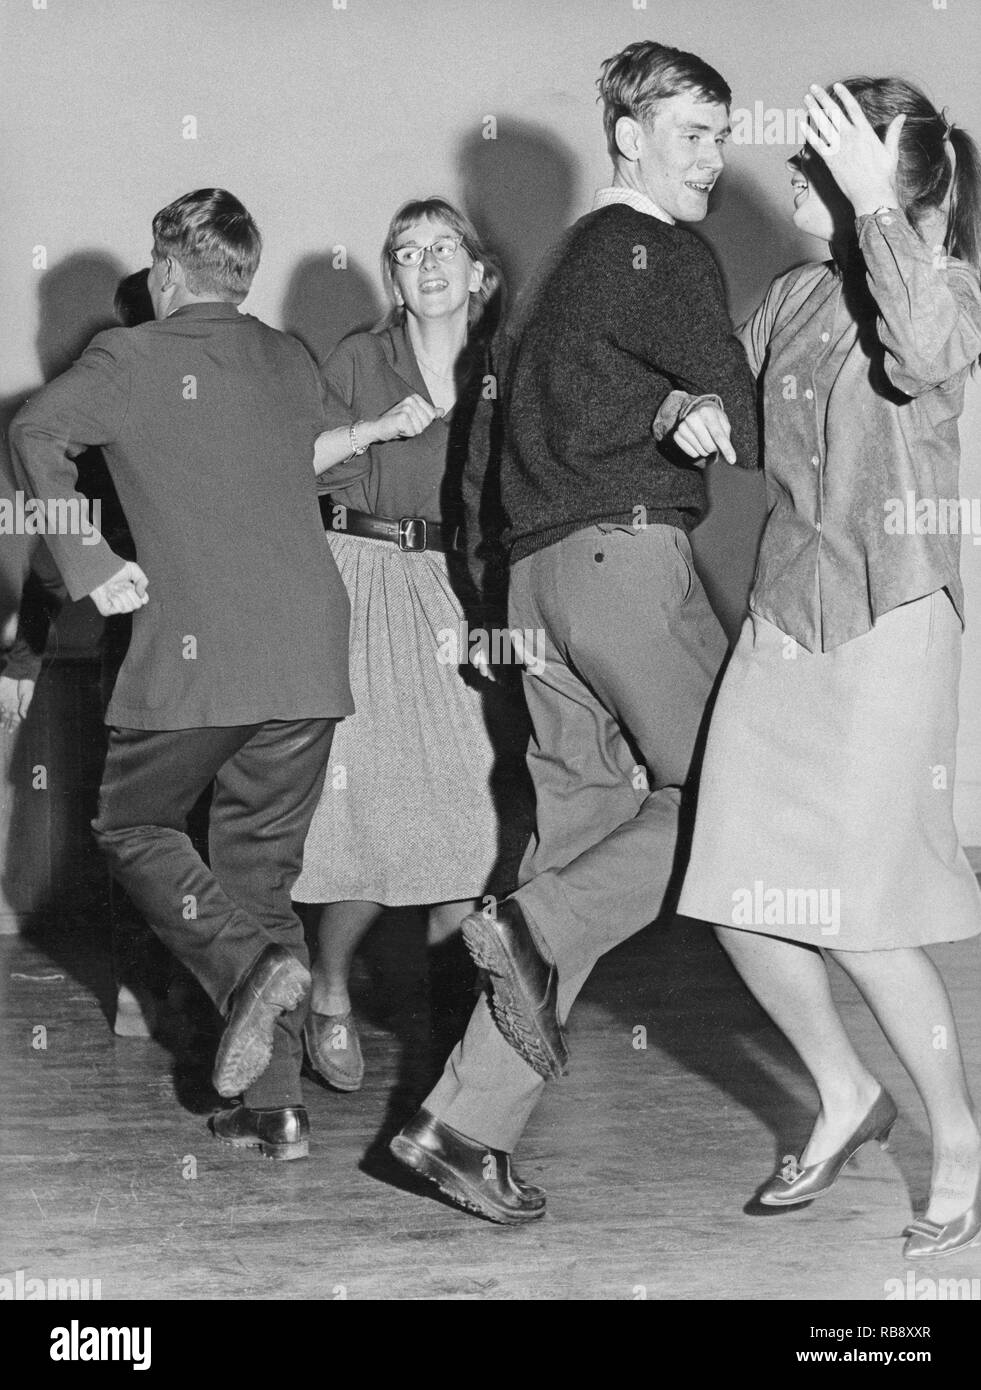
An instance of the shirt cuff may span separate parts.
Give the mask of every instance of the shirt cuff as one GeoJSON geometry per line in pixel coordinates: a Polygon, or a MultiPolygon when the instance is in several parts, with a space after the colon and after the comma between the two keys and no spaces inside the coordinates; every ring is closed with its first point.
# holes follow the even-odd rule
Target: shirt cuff
{"type": "Polygon", "coordinates": [[[724,409],[722,399],[716,394],[705,394],[696,396],[684,391],[677,390],[671,392],[662,403],[654,419],[652,427],[655,440],[660,443],[692,410],[703,404],[714,404],[720,409],[724,409]]]}

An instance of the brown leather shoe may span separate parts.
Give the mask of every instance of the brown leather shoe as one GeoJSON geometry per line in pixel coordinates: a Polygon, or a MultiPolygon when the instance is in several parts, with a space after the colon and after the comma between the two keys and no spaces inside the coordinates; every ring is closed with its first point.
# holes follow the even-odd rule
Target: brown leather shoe
{"type": "Polygon", "coordinates": [[[390,1151],[401,1164],[432,1182],[458,1206],[501,1224],[520,1224],[539,1219],[545,1215],[546,1195],[542,1189],[523,1182],[511,1173],[510,1154],[483,1146],[442,1122],[425,1109],[421,1110],[390,1142],[390,1151]]]}
{"type": "Polygon", "coordinates": [[[345,1092],[353,1092],[361,1089],[364,1073],[364,1064],[357,1027],[351,1011],[341,1015],[320,1014],[310,1010],[304,1024],[303,1039],[311,1066],[332,1087],[345,1092]]]}
{"type": "Polygon", "coordinates": [[[267,1110],[253,1110],[241,1105],[231,1109],[218,1112],[210,1118],[209,1124],[215,1137],[221,1141],[237,1147],[258,1147],[264,1156],[275,1160],[286,1161],[307,1157],[309,1150],[309,1122],[305,1107],[296,1107],[267,1110]]]}
{"type": "Polygon", "coordinates": [[[476,964],[489,973],[492,1011],[501,1033],[522,1059],[546,1080],[563,1075],[567,1071],[568,1050],[557,1012],[558,971],[540,950],[517,899],[509,898],[498,904],[495,917],[479,912],[467,916],[462,923],[464,941],[476,964]]]}
{"type": "Polygon", "coordinates": [[[233,1097],[241,1094],[261,1076],[271,1060],[275,1024],[279,1014],[299,1006],[310,988],[311,976],[305,966],[283,946],[271,945],[264,950],[234,994],[227,1024],[218,1047],[212,1078],[215,1089],[222,1097],[233,1097]]]}

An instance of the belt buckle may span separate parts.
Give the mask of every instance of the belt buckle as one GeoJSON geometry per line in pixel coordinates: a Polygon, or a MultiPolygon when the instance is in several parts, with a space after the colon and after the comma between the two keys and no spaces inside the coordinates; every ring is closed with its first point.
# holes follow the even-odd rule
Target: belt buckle
{"type": "Polygon", "coordinates": [[[427,523],[425,518],[413,517],[404,517],[399,520],[398,527],[398,546],[401,551],[417,552],[426,550],[428,541],[427,523]],[[417,542],[421,532],[421,539],[417,542]]]}

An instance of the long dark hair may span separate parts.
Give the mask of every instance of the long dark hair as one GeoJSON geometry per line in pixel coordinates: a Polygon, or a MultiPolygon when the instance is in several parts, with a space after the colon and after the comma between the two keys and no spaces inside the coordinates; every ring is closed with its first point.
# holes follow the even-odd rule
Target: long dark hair
{"type": "Polygon", "coordinates": [[[915,227],[927,213],[943,208],[949,197],[947,227],[943,248],[946,254],[966,262],[981,276],[981,157],[974,139],[937,109],[920,89],[904,79],[859,76],[846,79],[843,84],[853,95],[881,139],[895,116],[906,115],[899,143],[898,190],[904,212],[915,227]],[[953,165],[947,149],[948,140],[953,153],[953,165]]]}

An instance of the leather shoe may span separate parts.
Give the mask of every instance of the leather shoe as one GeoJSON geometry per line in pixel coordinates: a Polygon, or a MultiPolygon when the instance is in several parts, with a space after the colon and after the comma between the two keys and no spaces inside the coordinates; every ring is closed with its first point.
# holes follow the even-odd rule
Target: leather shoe
{"type": "Polygon", "coordinates": [[[546,1195],[541,1188],[523,1182],[512,1174],[509,1153],[478,1144],[423,1109],[390,1141],[389,1150],[401,1164],[432,1182],[458,1206],[501,1224],[520,1224],[539,1219],[545,1215],[546,1195]]]}
{"type": "Polygon", "coordinates": [[[880,1088],[879,1094],[864,1118],[846,1142],[828,1158],[818,1163],[801,1167],[795,1155],[785,1155],[781,1169],[765,1184],[759,1195],[760,1204],[772,1206],[785,1206],[813,1200],[829,1191],[848,1162],[866,1142],[877,1139],[883,1149],[887,1147],[890,1134],[898,1115],[896,1106],[887,1092],[880,1088]]]}
{"type": "Polygon", "coordinates": [[[913,1260],[946,1255],[965,1249],[981,1240],[981,1180],[979,1180],[972,1205],[964,1212],[946,1224],[935,1223],[924,1218],[912,1221],[903,1233],[907,1237],[903,1250],[903,1258],[913,1260]]]}
{"type": "Polygon", "coordinates": [[[279,1015],[298,1006],[308,992],[311,982],[310,972],[291,952],[281,945],[271,945],[265,948],[234,994],[227,1024],[218,1047],[213,1074],[213,1085],[220,1096],[229,1097],[240,1095],[262,1075],[271,1060],[275,1025],[279,1015]]]}
{"type": "Polygon", "coordinates": [[[364,1063],[356,1024],[352,1012],[338,1015],[316,1013],[311,1009],[303,1028],[303,1039],[311,1066],[332,1087],[345,1092],[352,1092],[361,1089],[364,1073],[364,1063]]]}
{"type": "Polygon", "coordinates": [[[498,904],[495,916],[477,912],[466,917],[461,926],[466,946],[478,967],[488,972],[491,989],[491,1007],[499,1029],[512,1048],[545,1080],[565,1074],[568,1060],[568,1050],[557,1012],[558,969],[539,948],[517,899],[509,898],[498,904]]]}
{"type": "Polygon", "coordinates": [[[237,1147],[259,1148],[264,1156],[275,1160],[286,1161],[307,1157],[309,1150],[309,1124],[307,1111],[303,1106],[268,1110],[254,1110],[241,1105],[212,1115],[209,1123],[215,1138],[237,1147]]]}

